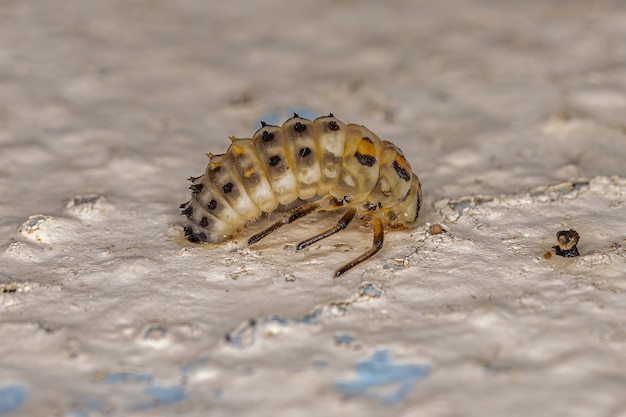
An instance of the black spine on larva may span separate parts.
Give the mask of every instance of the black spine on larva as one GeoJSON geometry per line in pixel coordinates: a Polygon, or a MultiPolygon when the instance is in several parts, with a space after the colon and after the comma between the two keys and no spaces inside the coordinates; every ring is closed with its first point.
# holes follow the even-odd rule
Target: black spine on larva
{"type": "Polygon", "coordinates": [[[180,214],[183,215],[184,215],[189,218],[192,216],[193,212],[193,206],[190,205],[183,209],[180,214]]]}
{"type": "Polygon", "coordinates": [[[197,183],[199,184],[193,184],[189,187],[192,191],[192,194],[197,194],[201,192],[203,188],[203,184],[201,183],[197,183]]]}

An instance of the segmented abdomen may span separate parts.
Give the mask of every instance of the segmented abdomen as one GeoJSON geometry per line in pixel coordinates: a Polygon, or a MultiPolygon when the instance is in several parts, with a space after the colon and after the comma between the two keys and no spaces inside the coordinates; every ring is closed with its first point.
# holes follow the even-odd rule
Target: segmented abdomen
{"type": "Polygon", "coordinates": [[[309,200],[319,196],[332,196],[350,206],[364,203],[385,211],[385,224],[407,224],[415,220],[421,199],[419,183],[399,149],[389,142],[383,141],[365,127],[354,124],[345,124],[331,115],[310,121],[295,115],[281,126],[263,125],[251,138],[241,139],[231,137],[232,143],[225,154],[217,155],[209,154],[210,161],[204,174],[191,180],[192,195],[190,200],[180,206],[189,220],[184,232],[191,241],[218,242],[225,240],[241,229],[246,222],[256,219],[263,212],[273,212],[281,204],[290,204],[298,199],[309,200]],[[418,200],[407,204],[406,200],[412,190],[418,200]]]}

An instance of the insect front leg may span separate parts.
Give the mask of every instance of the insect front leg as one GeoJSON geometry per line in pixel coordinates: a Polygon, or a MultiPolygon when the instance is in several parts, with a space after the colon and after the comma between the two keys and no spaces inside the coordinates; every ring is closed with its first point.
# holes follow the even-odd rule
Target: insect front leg
{"type": "Polygon", "coordinates": [[[336,205],[340,204],[334,198],[327,197],[314,201],[313,201],[298,207],[285,215],[279,220],[274,223],[264,230],[249,238],[248,243],[250,245],[257,242],[284,225],[289,224],[303,217],[320,209],[328,207],[332,203],[336,205]]]}
{"type": "Polygon", "coordinates": [[[249,238],[248,243],[250,245],[255,243],[281,227],[309,214],[319,209],[319,203],[316,201],[301,206],[297,208],[293,211],[285,215],[279,220],[264,230],[260,232],[249,238]]]}
{"type": "Polygon", "coordinates": [[[334,227],[330,228],[323,232],[311,238],[299,243],[297,246],[297,250],[300,250],[316,242],[332,235],[346,228],[355,216],[356,212],[356,208],[352,207],[345,213],[334,227]]]}
{"type": "Polygon", "coordinates": [[[373,227],[374,233],[373,244],[371,248],[350,262],[346,264],[337,270],[334,277],[336,278],[340,276],[350,269],[366,260],[375,254],[381,249],[383,245],[384,235],[384,228],[382,220],[380,217],[377,216],[373,218],[373,227]]]}

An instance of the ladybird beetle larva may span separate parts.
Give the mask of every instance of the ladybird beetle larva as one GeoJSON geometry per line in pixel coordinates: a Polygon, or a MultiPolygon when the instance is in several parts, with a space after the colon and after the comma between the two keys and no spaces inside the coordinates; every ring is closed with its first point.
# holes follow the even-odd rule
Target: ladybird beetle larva
{"type": "Polygon", "coordinates": [[[401,150],[390,142],[382,140],[364,126],[343,123],[331,114],[312,121],[295,115],[280,126],[274,126],[261,122],[261,128],[250,138],[241,139],[230,137],[232,142],[226,153],[218,155],[208,154],[210,161],[203,175],[190,178],[191,199],[179,207],[188,220],[183,232],[191,242],[223,242],[242,230],[245,224],[256,219],[264,213],[271,213],[283,206],[302,200],[298,207],[288,212],[272,225],[249,239],[248,244],[254,244],[282,226],[317,211],[346,210],[336,225],[298,244],[298,250],[345,229],[355,216],[368,221],[373,227],[373,244],[371,248],[334,272],[337,277],[374,255],[382,248],[385,227],[410,227],[416,223],[422,200],[421,187],[417,176],[413,173],[401,150]]]}

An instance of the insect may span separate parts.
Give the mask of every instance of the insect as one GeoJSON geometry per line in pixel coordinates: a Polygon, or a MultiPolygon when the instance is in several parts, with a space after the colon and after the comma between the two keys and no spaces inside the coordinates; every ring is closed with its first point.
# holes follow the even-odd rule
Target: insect
{"type": "Polygon", "coordinates": [[[263,122],[252,138],[230,138],[232,142],[225,154],[206,154],[210,159],[204,175],[190,178],[191,199],[179,206],[188,220],[183,232],[190,242],[221,242],[230,238],[264,213],[271,213],[295,202],[299,203],[297,207],[288,211],[277,221],[247,241],[252,245],[281,227],[314,212],[345,210],[336,225],[298,244],[298,251],[346,228],[355,216],[369,222],[373,229],[373,244],[371,248],[335,271],[335,278],[377,253],[382,248],[385,227],[410,227],[416,223],[422,200],[421,186],[417,176],[412,171],[401,150],[390,142],[382,140],[365,127],[355,124],[345,124],[330,114],[311,121],[295,114],[280,126],[269,125],[263,122]]]}

